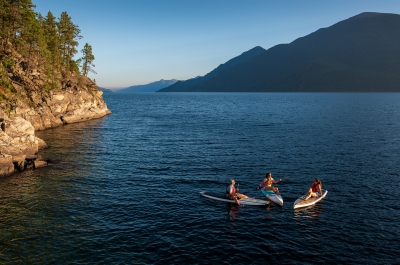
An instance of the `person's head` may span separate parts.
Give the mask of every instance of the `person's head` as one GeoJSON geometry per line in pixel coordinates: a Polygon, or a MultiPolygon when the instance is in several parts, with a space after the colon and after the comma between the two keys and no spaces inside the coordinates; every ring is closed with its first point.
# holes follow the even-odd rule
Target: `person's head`
{"type": "Polygon", "coordinates": [[[319,184],[321,184],[321,182],[317,177],[315,180],[314,178],[314,183],[319,184]]]}
{"type": "Polygon", "coordinates": [[[233,186],[235,184],[235,180],[233,179],[231,179],[230,182],[233,186]]]}
{"type": "Polygon", "coordinates": [[[265,178],[272,178],[272,174],[269,172],[267,173],[266,174],[265,178]]]}

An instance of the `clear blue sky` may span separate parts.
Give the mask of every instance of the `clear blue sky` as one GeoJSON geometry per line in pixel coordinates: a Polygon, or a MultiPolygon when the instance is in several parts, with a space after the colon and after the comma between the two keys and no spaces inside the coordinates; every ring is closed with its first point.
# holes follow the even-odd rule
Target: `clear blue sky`
{"type": "Polygon", "coordinates": [[[50,0],[31,0],[36,6],[35,10],[43,15],[50,11],[58,18],[64,10],[71,16],[72,20],[81,30],[80,51],[86,42],[92,46],[97,74],[89,74],[99,86],[107,88],[121,88],[148,83],[162,79],[174,79],[185,80],[200,75],[204,75],[223,63],[256,46],[260,46],[266,49],[282,43],[289,43],[298,38],[309,34],[321,28],[328,27],[340,21],[363,12],[379,12],[400,14],[400,0],[229,0],[106,0],[70,0],[66,1],[50,0]]]}

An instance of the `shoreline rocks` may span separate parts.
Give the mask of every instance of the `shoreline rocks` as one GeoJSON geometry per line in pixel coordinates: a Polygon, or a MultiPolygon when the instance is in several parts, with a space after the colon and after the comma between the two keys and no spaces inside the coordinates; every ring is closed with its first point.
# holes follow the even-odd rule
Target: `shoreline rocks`
{"type": "Polygon", "coordinates": [[[0,177],[3,177],[8,176],[14,173],[14,169],[15,170],[13,162],[12,157],[11,155],[6,155],[0,154],[0,177]]]}
{"type": "Polygon", "coordinates": [[[7,176],[30,167],[35,168],[46,166],[49,162],[37,155],[39,150],[47,147],[46,143],[41,139],[35,136],[35,131],[57,127],[65,124],[85,121],[103,117],[111,113],[102,97],[103,93],[92,80],[76,71],[62,67],[49,68],[40,57],[33,56],[28,59],[18,53],[10,43],[9,51],[0,52],[0,176],[7,176]]]}
{"type": "MultiPolygon", "coordinates": [[[[2,124],[0,132],[0,177],[9,176],[16,172],[20,172],[26,169],[29,163],[29,158],[36,155],[39,150],[47,147],[46,143],[41,139],[35,136],[35,130],[31,123],[20,117],[16,117],[13,119],[8,119],[6,120],[2,119],[2,124]]],[[[45,164],[38,162],[38,167],[42,166],[45,164]]]]}
{"type": "MultiPolygon", "coordinates": [[[[13,119],[6,119],[0,118],[0,177],[6,177],[18,172],[28,169],[34,169],[50,165],[50,160],[44,158],[38,154],[40,150],[48,147],[45,141],[35,136],[35,129],[30,122],[20,117],[16,117],[13,119]]],[[[79,122],[102,117],[110,113],[109,111],[102,115],[97,116],[90,114],[73,120],[71,118],[68,123],[79,122]]],[[[65,123],[61,123],[59,126],[63,125],[65,123]]]]}
{"type": "Polygon", "coordinates": [[[98,89],[92,93],[87,89],[71,89],[66,89],[51,93],[47,96],[41,98],[41,102],[36,108],[32,108],[18,101],[14,109],[7,114],[4,109],[0,107],[0,177],[9,176],[17,172],[32,168],[33,169],[43,167],[49,165],[49,161],[41,157],[38,153],[41,149],[47,148],[45,141],[35,136],[35,130],[43,130],[64,125],[64,124],[80,122],[103,117],[112,113],[108,109],[102,97],[102,92],[98,89]]]}

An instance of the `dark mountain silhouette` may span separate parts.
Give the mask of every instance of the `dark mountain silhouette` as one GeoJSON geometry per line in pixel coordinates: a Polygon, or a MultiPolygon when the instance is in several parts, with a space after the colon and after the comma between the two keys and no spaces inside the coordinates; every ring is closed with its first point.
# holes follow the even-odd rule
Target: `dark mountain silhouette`
{"type": "Polygon", "coordinates": [[[180,82],[161,90],[162,92],[175,91],[226,92],[362,92],[366,91],[381,92],[400,91],[400,15],[379,13],[362,13],[348,19],[295,40],[291,43],[277,45],[246,61],[228,66],[220,70],[208,78],[199,78],[196,83],[180,82]]]}
{"type": "MultiPolygon", "coordinates": [[[[198,76],[198,77],[184,81],[179,81],[172,85],[167,88],[162,89],[156,92],[176,92],[183,91],[181,92],[189,91],[188,88],[194,87],[201,86],[205,81],[210,79],[215,76],[219,73],[223,71],[245,62],[256,57],[261,54],[267,51],[261,47],[258,46],[230,60],[224,64],[219,65],[218,67],[203,77],[198,76]]],[[[189,90],[192,91],[194,90],[189,90]]]]}
{"type": "Polygon", "coordinates": [[[133,86],[115,91],[117,93],[128,93],[147,92],[156,92],[156,91],[169,86],[177,82],[177,80],[175,79],[169,80],[165,80],[161,79],[161,80],[144,85],[139,85],[133,86]]]}

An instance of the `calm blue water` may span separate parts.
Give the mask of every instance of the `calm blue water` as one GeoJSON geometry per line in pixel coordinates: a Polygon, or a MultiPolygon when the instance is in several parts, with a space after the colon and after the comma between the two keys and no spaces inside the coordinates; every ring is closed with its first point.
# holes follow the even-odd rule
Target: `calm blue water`
{"type": "Polygon", "coordinates": [[[54,160],[53,166],[0,179],[0,264],[288,264],[400,264],[400,94],[385,93],[345,94],[284,93],[246,94],[146,93],[129,95],[117,94],[103,95],[112,114],[101,119],[66,126],[36,133],[51,146],[41,154],[54,160]],[[267,208],[232,205],[199,197],[199,191],[223,191],[228,179],[235,178],[239,184],[240,191],[251,196],[260,197],[260,193],[254,189],[269,170],[276,179],[291,175],[278,185],[284,200],[284,206],[267,208]],[[312,207],[294,211],[293,202],[306,191],[315,177],[320,178],[329,193],[322,202],[312,207]]]}

